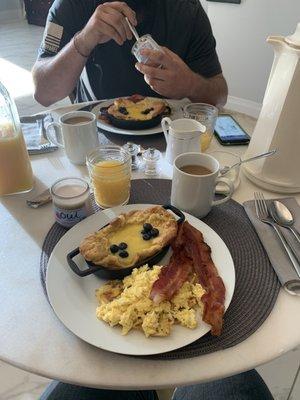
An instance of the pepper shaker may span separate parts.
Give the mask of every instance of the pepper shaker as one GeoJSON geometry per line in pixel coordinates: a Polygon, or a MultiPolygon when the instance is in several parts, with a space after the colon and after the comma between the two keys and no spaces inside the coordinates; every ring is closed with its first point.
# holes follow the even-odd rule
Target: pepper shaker
{"type": "Polygon", "coordinates": [[[127,142],[123,147],[131,156],[132,161],[131,165],[131,169],[133,170],[137,170],[139,167],[139,160],[137,156],[140,151],[140,146],[136,144],[131,142],[127,142]]]}

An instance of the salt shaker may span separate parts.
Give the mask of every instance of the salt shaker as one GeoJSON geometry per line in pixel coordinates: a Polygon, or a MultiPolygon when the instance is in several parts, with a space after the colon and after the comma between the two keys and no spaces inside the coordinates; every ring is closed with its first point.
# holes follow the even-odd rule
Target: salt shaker
{"type": "Polygon", "coordinates": [[[131,169],[133,170],[137,170],[139,167],[139,160],[137,156],[140,151],[140,146],[136,144],[131,142],[127,142],[123,147],[131,156],[132,161],[131,165],[131,169]]]}
{"type": "Polygon", "coordinates": [[[157,175],[159,171],[158,162],[161,157],[161,152],[157,150],[154,148],[150,148],[144,152],[143,155],[143,159],[145,163],[145,169],[144,171],[145,175],[149,176],[153,176],[157,175]]]}

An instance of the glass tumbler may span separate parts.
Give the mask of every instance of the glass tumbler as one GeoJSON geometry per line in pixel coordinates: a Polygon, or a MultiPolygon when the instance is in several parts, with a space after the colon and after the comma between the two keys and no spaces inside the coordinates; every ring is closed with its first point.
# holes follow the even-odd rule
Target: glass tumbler
{"type": "Polygon", "coordinates": [[[162,52],[161,48],[155,41],[152,37],[151,35],[147,34],[148,35],[141,36],[138,41],[134,44],[131,51],[132,53],[138,61],[138,62],[146,64],[148,60],[148,58],[140,54],[140,51],[147,48],[147,49],[154,50],[162,52]]]}
{"type": "Polygon", "coordinates": [[[214,106],[209,104],[203,103],[192,103],[184,106],[184,117],[194,119],[198,121],[203,124],[206,128],[206,132],[203,133],[200,138],[200,151],[205,152],[208,148],[211,142],[213,135],[216,121],[218,114],[218,109],[214,106]]]}
{"type": "Polygon", "coordinates": [[[121,147],[117,146],[100,146],[87,155],[87,165],[89,172],[92,187],[97,205],[103,208],[107,208],[127,204],[130,196],[131,164],[131,155],[121,147]]]}

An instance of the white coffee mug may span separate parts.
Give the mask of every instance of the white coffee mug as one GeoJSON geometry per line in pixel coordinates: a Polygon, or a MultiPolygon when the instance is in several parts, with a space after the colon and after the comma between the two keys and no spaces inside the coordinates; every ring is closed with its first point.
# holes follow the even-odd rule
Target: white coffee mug
{"type": "Polygon", "coordinates": [[[61,116],[58,123],[54,122],[49,124],[46,129],[46,134],[49,141],[58,146],[64,148],[67,156],[72,163],[80,165],[85,165],[86,161],[86,156],[91,150],[99,145],[96,122],[96,117],[94,113],[83,111],[72,111],[61,116]],[[85,118],[87,121],[76,123],[67,123],[67,121],[74,118],[85,118]]]}
{"type": "Polygon", "coordinates": [[[163,118],[161,123],[167,144],[166,153],[166,158],[169,163],[172,164],[177,156],[183,153],[194,151],[200,151],[200,134],[206,131],[206,127],[199,122],[193,119],[184,118],[175,120],[172,121],[169,117],[163,118]]]}
{"type": "Polygon", "coordinates": [[[202,153],[191,152],[182,154],[177,157],[174,162],[171,196],[171,204],[180,209],[200,218],[205,217],[210,211],[212,207],[224,203],[230,199],[233,193],[234,188],[231,182],[225,178],[218,178],[219,169],[220,167],[218,161],[210,155],[202,153]],[[194,175],[182,171],[181,168],[189,165],[198,165],[208,169],[212,172],[204,175],[194,175]],[[216,186],[220,181],[227,186],[229,191],[227,196],[220,200],[214,200],[215,190],[216,186]]]}

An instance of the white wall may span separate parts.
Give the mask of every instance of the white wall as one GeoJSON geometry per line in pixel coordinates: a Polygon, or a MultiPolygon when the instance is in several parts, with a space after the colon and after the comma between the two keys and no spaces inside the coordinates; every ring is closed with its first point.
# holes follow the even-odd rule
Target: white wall
{"type": "Polygon", "coordinates": [[[229,85],[229,95],[259,103],[262,102],[273,59],[273,51],[271,46],[265,42],[267,37],[272,34],[287,35],[293,32],[300,21],[300,0],[242,0],[241,5],[207,2],[207,12],[210,19],[217,42],[217,48],[224,74],[229,85]]]}
{"type": "Polygon", "coordinates": [[[23,18],[23,6],[21,1],[19,0],[0,0],[0,23],[9,23],[9,22],[23,18]]]}
{"type": "Polygon", "coordinates": [[[202,6],[207,13],[208,6],[208,2],[205,0],[199,0],[202,6]]]}
{"type": "Polygon", "coordinates": [[[19,9],[20,7],[20,1],[18,0],[0,0],[0,12],[14,9],[19,9]]]}

